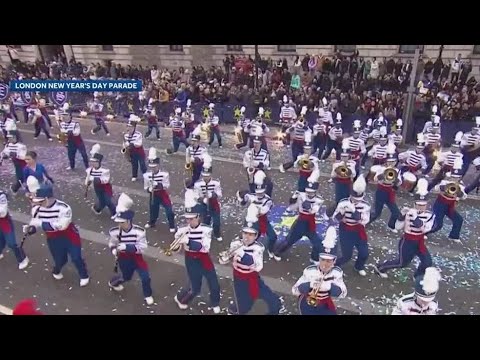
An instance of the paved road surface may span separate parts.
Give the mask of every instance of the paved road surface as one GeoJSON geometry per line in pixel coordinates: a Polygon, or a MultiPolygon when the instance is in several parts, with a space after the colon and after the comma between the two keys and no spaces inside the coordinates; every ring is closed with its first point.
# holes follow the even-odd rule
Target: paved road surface
{"type": "MultiPolygon", "coordinates": [[[[173,298],[178,288],[187,282],[181,254],[168,259],[158,251],[172,240],[161,209],[158,228],[148,230],[149,251],[147,260],[151,269],[152,284],[156,304],[150,307],[144,305],[139,281],[135,278],[122,294],[112,293],[107,286],[107,281],[112,274],[114,261],[106,246],[106,233],[113,224],[107,211],[97,217],[90,209],[95,197],[91,191],[87,201],[83,199],[85,170],[80,160],[75,171],[65,170],[68,165],[66,150],[56,142],[50,143],[42,136],[34,141],[31,126],[22,124],[18,125],[29,148],[37,151],[42,162],[56,181],[55,192],[57,197],[72,206],[75,222],[81,228],[85,256],[92,280],[88,288],[80,288],[75,270],[70,264],[66,267],[64,280],[56,281],[50,276],[51,260],[42,235],[36,235],[27,240],[26,248],[32,263],[24,272],[16,269],[14,258],[8,252],[0,264],[2,271],[0,277],[0,304],[10,309],[19,299],[31,296],[36,297],[42,310],[50,314],[213,314],[208,308],[208,288],[203,289],[202,296],[195,300],[189,310],[183,312],[176,307],[173,298]]],[[[480,262],[478,256],[478,201],[474,199],[463,202],[459,208],[465,219],[462,235],[462,244],[451,243],[447,237],[451,224],[447,219],[444,230],[429,237],[428,245],[437,265],[441,267],[444,279],[439,296],[442,313],[480,314],[479,289],[480,262]]],[[[374,274],[371,265],[377,261],[395,255],[399,236],[386,231],[387,212],[367,229],[371,249],[366,278],[359,277],[353,270],[351,263],[345,266],[345,279],[350,297],[336,302],[341,314],[384,314],[389,312],[398,297],[412,291],[412,267],[392,272],[389,279],[381,279],[374,274]]],[[[239,234],[245,211],[235,201],[236,190],[247,188],[246,177],[239,164],[243,153],[233,150],[234,136],[228,133],[224,138],[223,150],[214,145],[210,151],[214,158],[213,176],[220,180],[223,186],[224,197],[222,201],[222,230],[224,242],[213,240],[212,254],[216,255],[228,247],[228,243],[239,234]]],[[[118,123],[109,124],[112,136],[92,135],[88,132],[94,123],[89,120],[81,120],[82,132],[88,151],[96,141],[102,145],[105,166],[111,169],[115,198],[124,190],[135,200],[136,223],[143,226],[148,219],[147,209],[148,195],[143,191],[141,182],[132,183],[129,165],[120,153],[122,132],[126,130],[126,126],[118,123]]],[[[263,274],[267,283],[284,298],[287,314],[297,314],[295,299],[290,294],[291,287],[308,264],[310,244],[302,240],[280,264],[266,259],[263,274]]],[[[162,153],[161,162],[164,169],[170,172],[172,182],[171,195],[177,220],[181,222],[183,195],[182,183],[185,178],[183,153],[167,156],[162,153]]],[[[277,228],[282,234],[291,222],[291,218],[282,217],[280,205],[286,204],[296,182],[296,174],[292,172],[282,173],[271,170],[275,185],[274,201],[278,209],[277,228]]],[[[18,240],[21,224],[29,221],[27,203],[22,195],[12,196],[9,207],[13,211],[18,240]]],[[[226,307],[232,298],[231,268],[217,265],[222,291],[222,308],[226,307]]],[[[274,169],[291,157],[287,150],[270,141],[274,169]]],[[[161,140],[147,140],[145,147],[154,146],[161,151],[171,146],[170,131],[163,128],[161,140]]],[[[5,188],[13,179],[13,168],[9,162],[0,168],[0,187],[5,188]]],[[[322,176],[320,193],[328,205],[333,199],[333,185],[326,183],[327,177],[322,176]]],[[[412,202],[410,197],[399,193],[398,202],[400,207],[412,202]]],[[[259,314],[265,313],[265,305],[259,301],[252,313],[259,314]]],[[[322,169],[323,176],[329,172],[330,163],[325,163],[322,169]]],[[[372,187],[366,197],[371,201],[372,187]]],[[[325,221],[321,220],[319,226],[325,227],[325,221]]]]}

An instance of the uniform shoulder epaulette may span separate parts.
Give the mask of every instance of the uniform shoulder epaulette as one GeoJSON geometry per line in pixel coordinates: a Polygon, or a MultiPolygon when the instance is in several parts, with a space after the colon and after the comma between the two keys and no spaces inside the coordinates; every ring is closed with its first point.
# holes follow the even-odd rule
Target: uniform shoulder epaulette
{"type": "Polygon", "coordinates": [[[252,244],[260,247],[263,249],[266,247],[261,243],[262,242],[256,241],[252,244]]]}
{"type": "Polygon", "coordinates": [[[120,230],[119,229],[118,227],[113,227],[109,229],[109,234],[110,234],[116,230],[120,230]]]}
{"type": "Polygon", "coordinates": [[[340,200],[339,203],[339,204],[344,201],[349,201],[349,198],[344,198],[340,200]]]}
{"type": "Polygon", "coordinates": [[[145,229],[143,227],[136,225],[134,225],[131,227],[137,230],[140,230],[144,232],[145,232],[145,229]]]}
{"type": "Polygon", "coordinates": [[[334,266],[332,269],[332,271],[337,271],[342,274],[343,274],[343,270],[339,267],[338,266],[334,266]]]}
{"type": "Polygon", "coordinates": [[[213,229],[212,226],[204,223],[201,223],[201,226],[208,228],[213,229]]]}
{"type": "Polygon", "coordinates": [[[68,209],[69,205],[68,205],[64,202],[60,200],[57,199],[56,203],[61,206],[63,207],[67,207],[68,209]]]}
{"type": "Polygon", "coordinates": [[[304,274],[305,274],[312,271],[317,271],[318,269],[316,265],[311,265],[307,266],[304,270],[304,274]]]}

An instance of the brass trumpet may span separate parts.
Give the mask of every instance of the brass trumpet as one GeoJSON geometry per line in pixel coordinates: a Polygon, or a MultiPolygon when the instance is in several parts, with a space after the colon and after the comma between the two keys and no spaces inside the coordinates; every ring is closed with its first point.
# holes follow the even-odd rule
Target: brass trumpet
{"type": "Polygon", "coordinates": [[[66,145],[68,140],[68,134],[61,132],[60,133],[56,135],[57,140],[63,145],[66,145]]]}
{"type": "Polygon", "coordinates": [[[320,288],[323,282],[323,276],[320,280],[319,285],[311,290],[308,295],[306,300],[308,305],[316,307],[317,306],[318,296],[319,291],[320,293],[320,288]]]}
{"type": "Polygon", "coordinates": [[[460,187],[457,182],[452,182],[447,184],[444,194],[449,197],[456,197],[457,195],[460,191],[460,187]]]}
{"type": "Polygon", "coordinates": [[[351,176],[352,175],[352,171],[345,165],[340,165],[335,169],[335,173],[336,173],[338,177],[343,178],[347,178],[351,176]]]}
{"type": "Polygon", "coordinates": [[[243,136],[241,127],[237,127],[235,131],[235,133],[237,140],[238,144],[243,144],[243,136]]]}
{"type": "Polygon", "coordinates": [[[125,145],[121,150],[121,154],[125,157],[127,161],[130,161],[130,151],[129,147],[125,147],[125,145]]]}
{"type": "Polygon", "coordinates": [[[386,182],[392,183],[396,182],[398,175],[398,173],[392,168],[387,168],[386,170],[385,168],[383,175],[386,182]]]}
{"type": "Polygon", "coordinates": [[[311,167],[312,162],[307,158],[306,158],[299,160],[299,164],[303,170],[309,170],[311,167]]]}
{"type": "Polygon", "coordinates": [[[235,255],[236,251],[243,247],[244,245],[242,241],[239,245],[230,250],[227,250],[219,253],[218,257],[219,263],[223,265],[229,262],[230,259],[235,255]]]}
{"type": "Polygon", "coordinates": [[[189,235],[189,231],[188,231],[182,235],[174,240],[167,248],[163,250],[163,251],[166,256],[170,256],[175,252],[179,251],[181,247],[181,240],[182,242],[184,238],[189,235]]]}
{"type": "Polygon", "coordinates": [[[186,172],[187,176],[192,177],[193,175],[193,163],[191,162],[187,162],[189,163],[186,163],[184,167],[186,172]]]}

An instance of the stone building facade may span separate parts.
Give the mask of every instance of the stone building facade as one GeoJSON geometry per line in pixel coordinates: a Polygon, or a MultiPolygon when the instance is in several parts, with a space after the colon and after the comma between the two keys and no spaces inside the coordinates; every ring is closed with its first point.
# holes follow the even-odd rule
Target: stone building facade
{"type": "MultiPolygon", "coordinates": [[[[47,59],[61,48],[69,59],[73,56],[78,61],[85,63],[98,62],[109,60],[123,65],[132,64],[152,65],[156,64],[160,67],[174,68],[198,65],[208,66],[215,65],[221,65],[226,54],[241,55],[254,55],[255,45],[16,45],[19,59],[25,61],[35,61],[35,59],[47,59]]],[[[355,50],[359,51],[360,56],[367,58],[377,57],[412,58],[416,45],[258,45],[259,53],[264,57],[275,59],[286,57],[291,62],[296,55],[314,54],[333,55],[337,50],[349,55],[355,50]]],[[[471,60],[473,67],[472,74],[478,77],[480,61],[480,45],[444,45],[442,57],[445,61],[453,59],[458,53],[462,54],[462,58],[471,60]]],[[[440,45],[421,45],[424,56],[434,59],[438,56],[440,45]]],[[[5,45],[0,45],[0,63],[5,64],[11,61],[5,45]]]]}

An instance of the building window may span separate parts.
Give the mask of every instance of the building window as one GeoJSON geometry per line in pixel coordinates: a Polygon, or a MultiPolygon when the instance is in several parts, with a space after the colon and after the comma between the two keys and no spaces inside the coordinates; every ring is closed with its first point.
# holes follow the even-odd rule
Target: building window
{"type": "Polygon", "coordinates": [[[422,54],[424,50],[424,45],[400,45],[399,52],[399,53],[404,54],[414,54],[417,47],[419,47],[420,51],[420,54],[422,54]]]}
{"type": "Polygon", "coordinates": [[[114,49],[113,50],[113,45],[102,45],[102,50],[105,51],[113,51],[114,49]]]}
{"type": "Polygon", "coordinates": [[[278,45],[278,51],[281,52],[296,52],[296,45],[278,45]]]}
{"type": "Polygon", "coordinates": [[[242,52],[243,50],[242,45],[227,45],[227,51],[232,52],[242,52]]]}
{"type": "Polygon", "coordinates": [[[354,53],[356,50],[356,45],[335,45],[335,52],[346,53],[354,53]]]}
{"type": "Polygon", "coordinates": [[[170,45],[170,51],[175,52],[181,52],[185,51],[183,49],[183,45],[170,45]]]}
{"type": "Polygon", "coordinates": [[[474,45],[473,52],[473,54],[480,54],[480,45],[474,45]]]}

